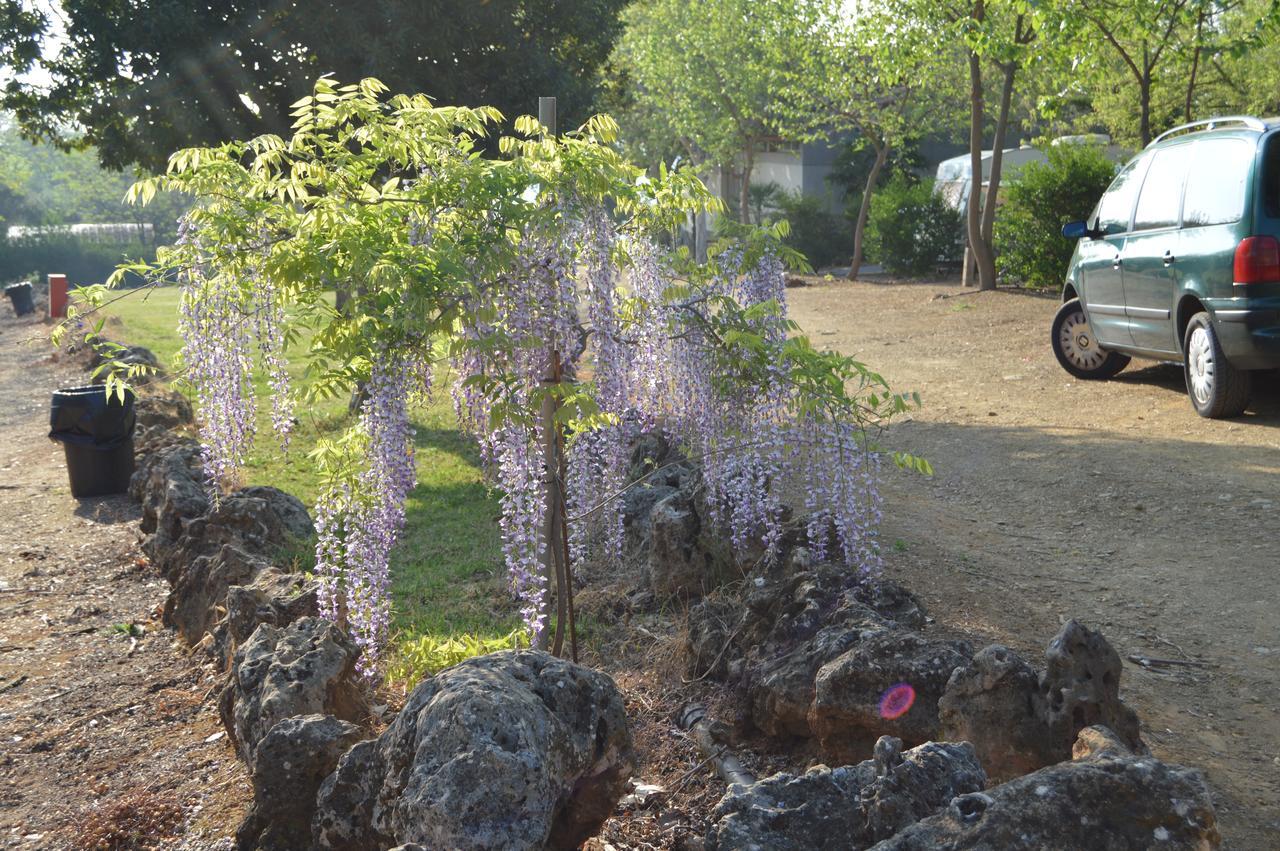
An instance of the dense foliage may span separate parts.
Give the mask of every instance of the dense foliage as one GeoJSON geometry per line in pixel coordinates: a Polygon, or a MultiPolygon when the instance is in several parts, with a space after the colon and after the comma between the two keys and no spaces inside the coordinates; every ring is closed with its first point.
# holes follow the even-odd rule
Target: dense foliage
{"type": "Polygon", "coordinates": [[[766,220],[785,220],[791,229],[784,241],[805,257],[814,269],[847,263],[853,251],[853,233],[848,221],[842,216],[832,213],[823,199],[798,193],[782,191],[773,198],[774,211],[766,214],[766,220]]]}
{"type": "Polygon", "coordinates": [[[598,71],[620,30],[618,14],[626,0],[442,0],[426,3],[403,0],[309,0],[305,3],[174,3],[167,0],[63,0],[53,5],[0,0],[0,64],[22,72],[35,68],[52,79],[48,86],[11,81],[0,99],[0,106],[16,113],[26,132],[64,140],[70,126],[81,126],[105,164],[118,168],[134,162],[159,171],[173,149],[266,133],[287,134],[291,102],[307,92],[313,79],[322,72],[352,79],[375,74],[400,91],[421,91],[442,102],[474,105],[491,104],[513,116],[539,95],[558,95],[564,119],[578,122],[590,115],[598,71]],[[55,54],[44,47],[55,42],[61,47],[55,54]]]}
{"type": "Polygon", "coordinates": [[[1048,163],[1031,163],[1024,168],[1018,181],[1008,187],[1006,200],[998,214],[995,235],[998,268],[1003,279],[1029,286],[1051,288],[1060,287],[1076,243],[1061,236],[1061,227],[1067,222],[1086,219],[1113,178],[1116,166],[1096,147],[1084,145],[1054,145],[1047,148],[1048,163]]]}
{"type": "MultiPolygon", "coordinates": [[[[55,273],[66,274],[70,285],[100,284],[106,281],[121,263],[155,260],[155,247],[147,245],[123,245],[107,243],[97,243],[68,236],[54,234],[19,238],[10,240],[0,234],[0,282],[6,283],[17,280],[44,280],[47,275],[55,273]]],[[[120,282],[125,285],[141,282],[136,276],[131,276],[120,282]]]]}
{"type": "MultiPolygon", "coordinates": [[[[372,671],[388,628],[387,558],[404,522],[404,499],[415,482],[409,408],[437,382],[449,384],[461,422],[476,435],[502,497],[502,531],[507,565],[531,635],[545,637],[553,581],[564,603],[568,565],[595,552],[617,553],[619,522],[616,494],[625,488],[626,447],[642,431],[662,428],[702,463],[708,505],[735,545],[768,555],[776,547],[782,518],[781,489],[789,483],[808,495],[813,546],[867,574],[877,571],[877,456],[865,431],[907,404],[861,364],[837,354],[817,351],[786,320],[781,264],[795,255],[779,241],[786,228],[744,232],[704,267],[659,249],[654,239],[716,202],[688,171],[666,171],[649,178],[617,154],[613,121],[599,117],[564,137],[548,137],[534,119],[517,119],[516,134],[499,140],[500,159],[475,155],[498,118],[496,110],[435,106],[421,95],[383,99],[376,79],[342,87],[324,78],[294,107],[295,133],[177,152],[165,177],[138,183],[133,193],[142,200],[167,187],[196,196],[180,242],[145,273],[184,280],[185,369],[200,393],[206,464],[217,486],[231,479],[254,433],[252,370],[261,365],[273,376],[274,425],[287,441],[294,395],[283,358],[300,354],[310,363],[310,394],[338,395],[361,383],[365,397],[357,427],[313,453],[326,472],[326,490],[317,506],[317,573],[324,579],[326,613],[351,625],[372,671]],[[314,330],[310,352],[290,354],[287,345],[306,325],[314,330]],[[327,294],[335,284],[351,295],[337,310],[327,294]]],[[[897,462],[928,469],[908,455],[897,462]]]]}
{"type": "Polygon", "coordinates": [[[868,257],[894,274],[913,277],[925,276],[936,272],[940,265],[959,262],[961,226],[960,214],[945,203],[941,196],[934,192],[930,184],[913,181],[904,177],[895,177],[871,199],[868,227],[868,257]]]}

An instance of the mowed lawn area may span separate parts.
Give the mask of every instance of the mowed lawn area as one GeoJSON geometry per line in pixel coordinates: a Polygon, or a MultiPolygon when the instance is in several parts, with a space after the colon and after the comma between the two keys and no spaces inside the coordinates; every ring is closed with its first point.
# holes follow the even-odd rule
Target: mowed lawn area
{"type": "MultiPolygon", "coordinates": [[[[496,520],[500,511],[496,497],[484,485],[474,442],[458,429],[447,387],[443,387],[415,414],[418,484],[407,505],[407,527],[392,557],[395,638],[390,670],[394,679],[407,679],[480,650],[480,641],[490,648],[508,640],[519,619],[506,589],[496,520]]],[[[298,423],[289,450],[283,453],[269,422],[270,403],[266,377],[254,376],[258,398],[257,439],[243,474],[243,485],[272,485],[297,496],[311,509],[318,495],[319,476],[308,454],[321,436],[336,436],[356,419],[347,412],[347,399],[298,402],[298,423]]],[[[113,303],[108,310],[123,326],[106,331],[113,339],[150,348],[167,368],[175,366],[182,343],[177,331],[180,291],[171,287],[140,292],[113,303]]],[[[304,386],[308,340],[305,335],[288,353],[295,387],[304,386]]],[[[193,389],[176,380],[175,387],[191,398],[193,389]]]]}

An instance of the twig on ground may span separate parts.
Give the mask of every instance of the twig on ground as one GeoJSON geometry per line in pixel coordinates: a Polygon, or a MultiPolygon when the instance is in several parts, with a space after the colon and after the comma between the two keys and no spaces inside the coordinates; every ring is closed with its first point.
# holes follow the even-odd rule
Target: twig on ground
{"type": "Polygon", "coordinates": [[[1149,657],[1138,654],[1129,654],[1126,659],[1145,668],[1181,666],[1205,668],[1215,668],[1220,667],[1213,663],[1194,660],[1175,660],[1149,657]]]}

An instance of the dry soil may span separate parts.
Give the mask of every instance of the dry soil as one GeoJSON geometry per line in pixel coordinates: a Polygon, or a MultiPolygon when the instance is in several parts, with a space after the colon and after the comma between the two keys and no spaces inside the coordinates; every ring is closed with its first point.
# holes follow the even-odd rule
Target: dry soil
{"type": "Polygon", "coordinates": [[[1057,299],[1015,291],[975,292],[951,283],[844,282],[810,278],[809,285],[788,290],[792,315],[818,344],[856,356],[882,373],[896,391],[919,390],[924,405],[890,430],[885,443],[926,456],[937,470],[932,479],[894,471],[886,488],[884,538],[889,573],[923,596],[939,621],[979,632],[1040,662],[1043,645],[1072,617],[1103,631],[1126,661],[1122,693],[1143,718],[1144,737],[1159,758],[1202,767],[1213,790],[1226,848],[1280,849],[1280,591],[1280,379],[1262,374],[1247,415],[1229,422],[1200,419],[1186,400],[1180,366],[1136,361],[1111,382],[1079,382],[1057,366],[1049,345],[1049,327],[1057,299]]]}

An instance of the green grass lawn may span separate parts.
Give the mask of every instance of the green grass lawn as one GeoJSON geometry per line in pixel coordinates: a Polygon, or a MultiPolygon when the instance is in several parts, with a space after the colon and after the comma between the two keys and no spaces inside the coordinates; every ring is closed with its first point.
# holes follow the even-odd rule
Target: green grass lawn
{"type": "MultiPolygon", "coordinates": [[[[483,483],[474,443],[458,429],[447,391],[442,390],[415,416],[418,484],[408,500],[406,529],[392,559],[397,660],[391,666],[396,678],[410,678],[451,658],[462,647],[493,647],[511,633],[519,618],[506,592],[497,525],[500,505],[483,483]]],[[[254,378],[259,400],[258,439],[244,471],[244,485],[272,485],[297,496],[311,508],[318,494],[318,476],[307,454],[319,437],[340,432],[352,422],[345,399],[298,405],[298,424],[288,453],[282,452],[269,423],[269,389],[264,375],[254,378]]],[[[145,291],[112,304],[110,312],[123,326],[106,330],[109,337],[150,348],[165,365],[173,365],[182,343],[177,332],[179,290],[169,288],[145,291]]],[[[291,353],[291,371],[296,383],[304,379],[305,336],[291,353]]]]}

